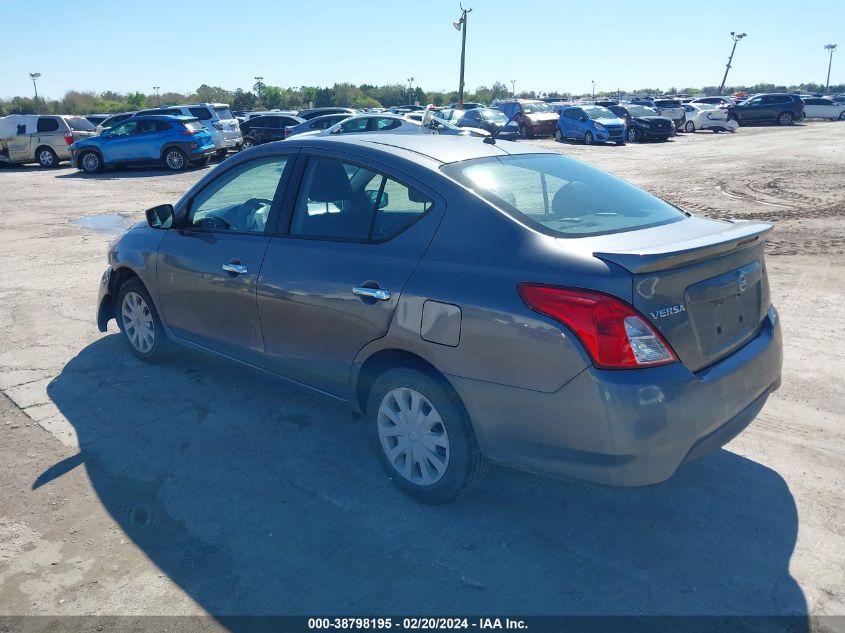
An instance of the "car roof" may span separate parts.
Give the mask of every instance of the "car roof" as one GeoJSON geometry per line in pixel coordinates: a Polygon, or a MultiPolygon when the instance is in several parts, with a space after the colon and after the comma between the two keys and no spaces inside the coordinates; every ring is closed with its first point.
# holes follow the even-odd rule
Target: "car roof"
{"type": "Polygon", "coordinates": [[[133,118],[133,120],[151,120],[174,121],[185,122],[198,121],[197,117],[181,115],[155,115],[149,114],[147,115],[141,115],[133,118]]]}
{"type": "Polygon", "coordinates": [[[285,141],[280,141],[287,146],[296,144],[305,147],[319,147],[338,150],[346,147],[364,150],[374,150],[410,160],[415,160],[421,156],[437,163],[444,164],[480,158],[525,154],[557,154],[555,152],[529,145],[497,140],[496,144],[484,143],[480,138],[459,136],[448,136],[420,134],[386,134],[382,135],[365,133],[344,135],[342,139],[332,136],[300,138],[295,136],[285,141]]]}

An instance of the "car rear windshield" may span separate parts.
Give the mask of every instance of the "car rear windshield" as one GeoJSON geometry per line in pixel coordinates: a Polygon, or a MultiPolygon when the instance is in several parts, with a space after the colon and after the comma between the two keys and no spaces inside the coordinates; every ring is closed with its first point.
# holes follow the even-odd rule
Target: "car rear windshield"
{"type": "Polygon", "coordinates": [[[658,116],[658,113],[654,110],[650,108],[644,106],[636,105],[628,106],[627,109],[629,114],[634,117],[643,117],[658,116]]]}
{"type": "Polygon", "coordinates": [[[670,108],[676,108],[681,107],[681,103],[675,100],[656,100],[654,104],[661,107],[670,108]]]}
{"type": "Polygon", "coordinates": [[[94,123],[93,125],[90,121],[83,117],[66,117],[65,119],[71,130],[76,131],[92,131],[96,129],[94,123]]]}
{"type": "Polygon", "coordinates": [[[215,107],[214,109],[220,119],[233,119],[235,118],[228,107],[215,107]]]}
{"type": "Polygon", "coordinates": [[[636,230],[680,221],[686,217],[683,212],[648,193],[622,180],[580,162],[556,154],[528,154],[479,159],[449,164],[442,168],[445,173],[495,206],[531,228],[556,237],[584,237],[636,230]]]}

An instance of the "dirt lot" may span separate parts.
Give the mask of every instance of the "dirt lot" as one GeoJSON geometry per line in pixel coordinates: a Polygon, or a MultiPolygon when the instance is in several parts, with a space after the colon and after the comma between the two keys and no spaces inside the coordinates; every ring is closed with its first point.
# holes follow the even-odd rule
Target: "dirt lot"
{"type": "Polygon", "coordinates": [[[155,204],[172,201],[210,168],[179,174],[127,170],[88,178],[71,169],[0,168],[0,539],[0,614],[520,613],[525,614],[845,614],[845,328],[841,314],[845,290],[845,124],[819,122],[787,128],[744,128],[735,134],[696,133],[663,144],[593,147],[533,140],[620,175],[694,212],[717,217],[755,217],[777,222],[768,257],[773,296],[782,316],[785,346],[784,383],[748,431],[722,450],[685,468],[664,485],[634,490],[607,489],[495,469],[476,494],[446,507],[424,507],[406,499],[386,481],[371,453],[364,429],[341,407],[230,365],[188,352],[163,367],[136,362],[113,330],[102,336],[94,324],[96,291],[110,234],[155,204]],[[110,216],[98,223],[75,224],[82,216],[110,216]]]}

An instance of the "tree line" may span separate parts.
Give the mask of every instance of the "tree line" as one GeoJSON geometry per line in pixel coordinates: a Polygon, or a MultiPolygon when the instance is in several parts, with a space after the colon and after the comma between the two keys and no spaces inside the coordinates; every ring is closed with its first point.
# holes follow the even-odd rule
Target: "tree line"
{"type": "MultiPolygon", "coordinates": [[[[87,114],[130,111],[170,104],[205,102],[229,103],[232,109],[245,111],[271,109],[293,110],[309,107],[339,106],[356,108],[387,107],[410,103],[441,105],[457,102],[458,91],[426,91],[421,88],[401,84],[375,85],[365,84],[337,83],[330,87],[304,86],[287,88],[265,84],[259,81],[249,90],[237,89],[233,91],[217,86],[202,85],[192,93],[167,92],[156,94],[139,92],[121,93],[111,91],[97,92],[70,90],[59,100],[18,96],[6,100],[0,99],[0,115],[45,113],[62,114],[87,114]]],[[[752,86],[732,86],[725,89],[726,95],[738,92],[756,93],[763,92],[824,92],[824,85],[813,83],[786,86],[760,82],[752,86]]],[[[480,86],[474,91],[465,91],[464,101],[487,103],[512,96],[510,87],[497,81],[491,86],[480,86]]],[[[670,88],[664,93],[673,94],[679,93],[712,95],[718,93],[718,86],[709,86],[702,88],[670,88]]],[[[571,93],[522,91],[516,95],[522,98],[562,97],[570,98],[571,93]]],[[[665,92],[657,89],[641,89],[632,92],[639,94],[660,94],[665,92]]],[[[845,84],[829,86],[831,94],[845,92],[845,84]]],[[[616,91],[597,92],[595,97],[615,97],[616,91]]]]}

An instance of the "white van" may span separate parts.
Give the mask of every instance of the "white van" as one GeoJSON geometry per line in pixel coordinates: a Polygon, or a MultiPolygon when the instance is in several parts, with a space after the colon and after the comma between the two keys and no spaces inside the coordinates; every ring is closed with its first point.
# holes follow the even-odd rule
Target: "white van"
{"type": "Polygon", "coordinates": [[[10,115],[5,117],[0,117],[0,163],[24,164],[36,162],[45,168],[55,167],[62,161],[69,160],[68,148],[73,142],[96,134],[94,125],[82,116],[50,115],[10,115]]]}

